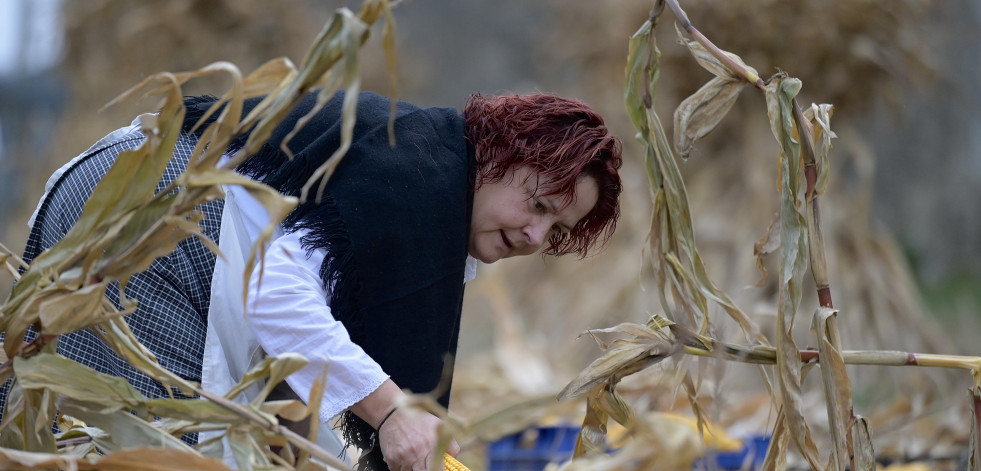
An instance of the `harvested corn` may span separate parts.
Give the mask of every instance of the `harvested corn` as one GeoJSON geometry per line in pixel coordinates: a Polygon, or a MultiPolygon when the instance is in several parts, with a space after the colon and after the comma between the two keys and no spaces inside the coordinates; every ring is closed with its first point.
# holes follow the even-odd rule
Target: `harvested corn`
{"type": "Polygon", "coordinates": [[[444,454],[444,465],[445,471],[469,471],[469,468],[468,468],[452,456],[448,454],[444,454]]]}

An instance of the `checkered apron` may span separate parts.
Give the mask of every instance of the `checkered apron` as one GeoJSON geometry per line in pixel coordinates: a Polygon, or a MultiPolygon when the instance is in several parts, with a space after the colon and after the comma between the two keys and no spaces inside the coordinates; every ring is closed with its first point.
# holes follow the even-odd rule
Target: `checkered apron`
{"type": "MultiPolygon", "coordinates": [[[[203,351],[206,337],[211,281],[216,256],[194,237],[181,241],[172,254],[157,259],[147,270],[132,277],[125,290],[126,296],[139,302],[136,311],[125,318],[137,339],[151,351],[163,367],[190,381],[200,382],[203,351]]],[[[42,202],[26,246],[24,258],[29,262],[64,237],[79,217],[87,198],[121,152],[139,147],[144,139],[138,128],[91,150],[76,161],[57,181],[42,202]]],[[[167,389],[123,360],[89,330],[62,335],[58,340],[58,353],[103,373],[124,378],[135,388],[150,398],[168,397],[167,389]]],[[[157,187],[158,192],[172,182],[184,171],[196,142],[196,137],[180,134],[174,154],[157,187]]],[[[205,235],[213,240],[218,240],[223,200],[217,200],[198,207],[205,217],[201,224],[205,235]]],[[[107,297],[120,308],[118,283],[114,283],[107,289],[107,297]]],[[[0,390],[0,405],[6,399],[8,384],[0,390]]],[[[29,340],[37,335],[32,330],[27,336],[29,340]]],[[[175,397],[185,397],[174,389],[175,397]]]]}

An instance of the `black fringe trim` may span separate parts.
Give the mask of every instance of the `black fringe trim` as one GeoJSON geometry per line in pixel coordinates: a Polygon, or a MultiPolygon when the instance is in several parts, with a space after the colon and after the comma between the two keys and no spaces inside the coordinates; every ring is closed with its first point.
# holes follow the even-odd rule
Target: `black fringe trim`
{"type": "MultiPolygon", "coordinates": [[[[207,111],[219,99],[211,95],[184,97],[185,115],[182,125],[182,131],[200,138],[207,126],[216,121],[222,110],[223,106],[218,109],[203,122],[195,128],[195,127],[207,111]]],[[[232,140],[228,148],[229,151],[236,151],[244,147],[249,137],[249,133],[245,133],[232,140]]],[[[245,107],[243,111],[243,116],[249,112],[259,101],[258,99],[251,99],[246,101],[245,107]]]]}
{"type": "Polygon", "coordinates": [[[360,471],[385,471],[389,469],[382,454],[377,432],[367,423],[349,411],[344,411],[341,428],[345,442],[356,446],[363,451],[354,468],[360,471]]]}
{"type": "MultiPolygon", "coordinates": [[[[219,99],[212,95],[203,95],[199,96],[184,96],[185,116],[182,125],[182,130],[190,134],[192,129],[204,115],[204,113],[219,99]]],[[[193,134],[200,136],[206,126],[215,121],[217,116],[221,113],[219,109],[218,111],[210,116],[208,120],[200,125],[193,134]]]]}

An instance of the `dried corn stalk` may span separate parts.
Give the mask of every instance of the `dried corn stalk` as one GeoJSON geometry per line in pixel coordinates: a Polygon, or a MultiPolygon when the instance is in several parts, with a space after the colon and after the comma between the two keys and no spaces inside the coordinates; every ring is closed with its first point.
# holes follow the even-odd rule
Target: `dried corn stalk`
{"type": "MultiPolygon", "coordinates": [[[[641,426],[615,389],[620,380],[680,352],[734,361],[775,364],[778,389],[769,388],[779,406],[764,469],[785,469],[790,443],[812,469],[873,469],[874,459],[869,422],[852,411],[851,384],[844,364],[914,365],[969,369],[975,377],[975,401],[981,358],[893,352],[844,351],[841,344],[826,266],[818,198],[827,188],[830,139],[836,137],[829,127],[831,105],[813,105],[803,113],[796,99],[802,82],[780,73],[764,81],[736,55],[720,50],[692,26],[676,0],[657,0],[650,17],[631,39],[627,63],[626,107],[644,148],[654,210],[648,249],[662,307],[670,320],[654,316],[646,327],[630,324],[589,332],[622,334],[612,345],[599,342],[605,352],[564,389],[559,398],[587,394],[587,412],[575,456],[590,456],[590,463],[610,464],[610,469],[634,469],[614,464],[623,460],[602,457],[607,422],[611,417],[639,435],[641,426]],[[682,39],[700,65],[716,76],[681,104],[675,112],[675,143],[681,155],[686,157],[696,140],[713,130],[732,106],[743,83],[751,84],[764,93],[771,130],[779,146],[779,214],[764,240],[757,244],[757,258],[775,251],[779,254],[778,293],[774,348],[759,334],[760,330],[707,278],[695,244],[685,188],[652,101],[659,70],[659,53],[652,32],[665,5],[669,5],[684,30],[693,40],[682,39]],[[821,457],[803,411],[802,378],[809,368],[806,364],[819,359],[833,444],[827,461],[821,457]],[[793,336],[793,328],[802,297],[802,286],[809,267],[820,303],[813,322],[819,351],[799,350],[793,336]],[[735,346],[708,337],[710,300],[717,302],[755,345],[735,346]]],[[[699,415],[696,388],[679,366],[694,411],[699,415]]],[[[648,449],[632,457],[640,463],[648,449]]],[[[979,446],[976,428],[971,450],[979,446]]]]}

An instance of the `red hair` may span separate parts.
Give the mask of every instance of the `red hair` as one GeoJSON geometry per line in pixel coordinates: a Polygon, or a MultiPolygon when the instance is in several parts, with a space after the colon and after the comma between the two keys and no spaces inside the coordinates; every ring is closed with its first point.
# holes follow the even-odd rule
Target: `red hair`
{"type": "Polygon", "coordinates": [[[620,141],[609,133],[602,118],[586,104],[578,100],[543,94],[486,97],[476,94],[471,96],[464,110],[467,140],[474,146],[478,165],[476,187],[500,181],[514,168],[525,166],[535,170],[544,195],[559,195],[564,206],[573,203],[577,181],[586,176],[594,178],[598,186],[599,198],[594,208],[566,235],[553,235],[543,253],[551,255],[577,254],[583,258],[597,241],[601,247],[612,236],[619,214],[618,198],[623,188],[618,172],[622,162],[620,141]]]}

